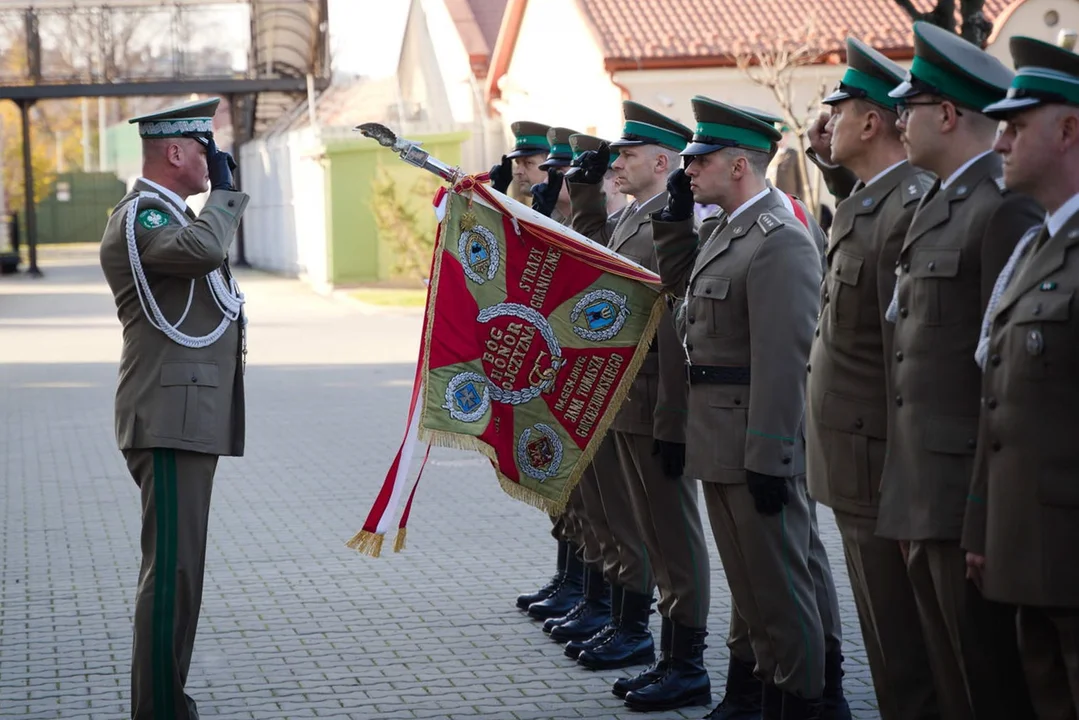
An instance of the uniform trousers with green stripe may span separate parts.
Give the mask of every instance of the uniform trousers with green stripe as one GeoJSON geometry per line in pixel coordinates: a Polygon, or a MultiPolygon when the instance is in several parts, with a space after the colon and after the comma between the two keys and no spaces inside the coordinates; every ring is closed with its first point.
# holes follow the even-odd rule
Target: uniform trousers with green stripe
{"type": "Polygon", "coordinates": [[[708,553],[699,509],[696,481],[686,477],[672,478],[665,475],[660,457],[652,453],[653,437],[614,430],[611,434],[617,452],[620,484],[617,494],[627,498],[633,515],[624,514],[618,523],[628,526],[626,534],[642,547],[655,573],[660,595],[657,607],[661,615],[683,626],[701,628],[706,626],[710,600],[710,582],[708,553]]]}
{"type": "Polygon", "coordinates": [[[824,652],[841,644],[837,599],[831,572],[816,526],[815,505],[808,496],[804,476],[789,479],[789,502],[778,515],[760,515],[746,484],[701,483],[707,510],[736,611],[745,623],[756,662],[755,674],[763,681],[793,695],[809,699],[821,698],[824,686],[824,652]]]}
{"type": "Polygon", "coordinates": [[[194,702],[183,693],[192,656],[201,603],[209,513],[213,480],[219,456],[164,448],[124,450],[124,455],[130,472],[141,491],[142,521],[141,540],[142,558],[135,608],[131,679],[131,720],[197,720],[194,702]]]}

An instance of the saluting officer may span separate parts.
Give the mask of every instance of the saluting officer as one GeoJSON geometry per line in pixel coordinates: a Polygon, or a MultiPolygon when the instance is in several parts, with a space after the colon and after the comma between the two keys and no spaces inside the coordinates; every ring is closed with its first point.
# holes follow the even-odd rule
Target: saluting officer
{"type": "Polygon", "coordinates": [[[825,129],[831,146],[818,143],[813,159],[831,170],[840,165],[858,177],[855,193],[839,202],[832,228],[819,320],[808,365],[806,430],[808,487],[811,497],[832,508],[842,537],[845,556],[882,720],[928,720],[939,717],[931,671],[916,604],[899,543],[875,534],[886,439],[888,406],[886,373],[892,353],[892,325],[883,319],[895,286],[895,262],[916,208],[936,178],[909,163],[896,126],[895,99],[887,95],[906,74],[900,67],[858,39],[846,39],[848,68],[834,92],[822,101],[832,109],[825,129]]]}
{"type": "Polygon", "coordinates": [[[530,121],[518,121],[511,124],[511,130],[514,136],[514,148],[503,156],[500,163],[493,166],[489,174],[492,187],[500,192],[508,194],[518,200],[531,199],[531,187],[546,180],[546,173],[538,168],[543,163],[551,148],[546,136],[551,126],[530,121]]]}
{"type": "MultiPolygon", "coordinates": [[[[825,640],[815,578],[809,560],[815,525],[806,486],[803,429],[806,365],[816,318],[822,272],[819,251],[809,233],[767,184],[766,173],[780,136],[775,127],[731,106],[698,96],[691,101],[698,126],[692,142],[683,152],[690,162],[669,177],[667,206],[652,218],[660,272],[666,289],[685,300],[684,326],[689,385],[686,474],[701,479],[708,513],[735,605],[747,624],[754,653],[757,672],[764,683],[762,714],[764,718],[818,718],[825,689],[825,640]],[[698,245],[692,226],[693,202],[716,203],[726,212],[718,227],[698,245]]],[[[698,657],[703,648],[704,632],[694,632],[687,638],[674,637],[674,662],[687,655],[698,657]]]]}
{"type": "Polygon", "coordinates": [[[569,139],[577,131],[564,127],[555,127],[548,130],[547,138],[550,146],[550,150],[546,160],[539,165],[539,169],[547,174],[544,181],[535,185],[531,189],[533,209],[566,226],[570,226],[570,201],[568,189],[565,185],[564,176],[565,169],[569,167],[573,158],[573,154],[569,139]]]}
{"type": "MultiPolygon", "coordinates": [[[[683,349],[668,311],[660,324],[646,360],[609,433],[620,461],[614,468],[597,468],[605,503],[610,496],[627,497],[633,513],[611,518],[612,528],[617,523],[628,542],[647,549],[645,555],[654,568],[660,591],[661,658],[653,667],[634,678],[621,680],[613,688],[614,695],[625,698],[633,690],[632,707],[639,710],[671,709],[692,703],[710,692],[710,681],[703,663],[672,663],[672,640],[675,635],[688,637],[705,630],[709,605],[709,572],[707,552],[697,501],[696,480],[684,475],[686,396],[683,349]]],[[[658,271],[649,216],[666,206],[666,178],[680,163],[679,153],[692,137],[692,130],[639,103],[625,100],[623,136],[609,147],[581,156],[581,171],[570,178],[574,228],[644,266],[658,271]],[[619,189],[636,198],[609,236],[603,221],[606,201],[599,182],[612,148],[619,153],[612,166],[619,189]]],[[[625,598],[619,635],[580,654],[579,663],[597,670],[623,666],[632,658],[640,637],[646,635],[653,588],[638,585],[629,571],[622,585],[625,598]]]]}
{"type": "Polygon", "coordinates": [[[1004,156],[1004,179],[1008,189],[1030,195],[1048,211],[1046,222],[1024,237],[994,285],[975,360],[983,367],[981,422],[971,497],[967,506],[963,538],[970,573],[990,600],[1018,605],[1019,648],[1032,701],[1039,718],[1074,718],[1079,716],[1079,567],[1074,554],[1079,545],[1079,454],[1077,450],[1079,389],[1075,373],[1079,363],[1079,146],[1079,57],[1069,51],[1031,38],[1012,37],[1009,46],[1018,71],[1006,99],[984,108],[987,115],[1007,122],[995,148],[1004,156]]]}
{"type": "Polygon", "coordinates": [[[1018,656],[1014,607],[988,602],[965,576],[965,555],[959,543],[976,447],[981,375],[972,360],[983,313],[995,280],[1019,238],[1043,217],[1031,199],[1005,190],[999,156],[992,152],[998,122],[980,112],[986,105],[1003,98],[1014,74],[991,56],[947,30],[920,21],[914,25],[915,57],[906,81],[889,94],[900,100],[899,127],[911,163],[934,173],[939,178],[921,202],[902,245],[897,267],[898,281],[887,315],[895,324],[890,372],[892,400],[878,519],[878,534],[909,544],[907,565],[936,679],[941,713],[950,718],[1032,717],[1018,656]]]}
{"type": "Polygon", "coordinates": [[[195,701],[184,693],[201,605],[210,501],[218,457],[244,454],[244,300],[228,267],[227,256],[249,197],[232,187],[232,156],[217,149],[213,139],[213,118],[220,100],[216,98],[170,108],[134,119],[142,139],[143,175],[114,209],[102,237],[99,260],[115,300],[124,338],[115,401],[116,435],[131,474],[142,494],[142,561],[135,603],[131,677],[132,720],[198,719],[195,701]],[[186,204],[187,197],[209,191],[210,197],[197,217],[186,204]]]}

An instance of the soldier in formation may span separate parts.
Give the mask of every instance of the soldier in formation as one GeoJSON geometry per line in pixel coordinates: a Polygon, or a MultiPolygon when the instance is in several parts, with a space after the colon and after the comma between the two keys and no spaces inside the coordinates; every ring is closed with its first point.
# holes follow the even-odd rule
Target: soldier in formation
{"type": "Polygon", "coordinates": [[[638,102],[623,103],[624,135],[614,143],[580,135],[565,179],[535,175],[534,208],[555,208],[566,190],[572,228],[660,273],[671,311],[636,382],[591,470],[592,511],[576,516],[605,529],[604,570],[613,598],[610,622],[590,638],[567,645],[567,653],[585,667],[616,667],[650,660],[647,609],[659,589],[660,645],[654,664],[611,689],[632,709],[648,711],[711,702],[710,681],[703,660],[709,592],[697,500],[699,485],[731,595],[726,686],[712,720],[850,718],[842,687],[842,644],[834,584],[817,528],[816,502],[834,511],[882,720],[1079,717],[1079,566],[1070,557],[1079,522],[1069,408],[1079,402],[1072,372],[1079,354],[1078,308],[1079,186],[1079,58],[1068,50],[1022,36],[1010,40],[1016,73],[955,34],[919,21],[914,26],[915,58],[908,72],[854,37],[847,40],[847,69],[810,134],[809,154],[838,203],[827,241],[800,201],[769,183],[767,169],[778,151],[781,120],[761,110],[698,96],[692,99],[695,132],[638,102]],[[631,202],[618,215],[608,212],[603,181],[612,172],[631,202]],[[685,413],[665,415],[681,399],[685,413]]]}

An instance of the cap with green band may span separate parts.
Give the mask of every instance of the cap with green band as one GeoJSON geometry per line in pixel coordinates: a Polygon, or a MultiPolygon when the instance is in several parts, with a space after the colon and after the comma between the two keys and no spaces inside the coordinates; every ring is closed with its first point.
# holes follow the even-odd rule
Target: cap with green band
{"type": "Polygon", "coordinates": [[[577,131],[563,127],[553,127],[548,130],[545,138],[550,147],[546,160],[539,166],[542,170],[552,167],[567,167],[573,159],[573,152],[569,140],[570,136],[574,135],[577,131]]]}
{"type": "Polygon", "coordinates": [[[848,67],[843,77],[833,92],[822,100],[824,104],[832,105],[848,99],[863,99],[889,110],[894,110],[898,100],[888,95],[904,78],[905,72],[901,67],[857,38],[848,37],[846,41],[848,67]]]}
{"type": "Polygon", "coordinates": [[[915,56],[905,81],[889,93],[890,98],[901,100],[923,94],[937,95],[958,104],[981,112],[984,107],[1004,98],[1015,74],[992,56],[952,32],[923,21],[914,22],[914,44],[915,56]]]}
{"type": "Polygon", "coordinates": [[[623,101],[624,124],[622,137],[611,143],[611,148],[656,144],[679,153],[685,147],[692,135],[692,131],[687,127],[643,105],[632,101],[623,101]]]}
{"type": "Polygon", "coordinates": [[[728,147],[739,147],[767,153],[771,153],[782,136],[773,123],[761,118],[771,118],[768,114],[755,109],[725,104],[702,96],[695,96],[691,101],[697,124],[691,143],[681,152],[683,156],[703,155],[728,147]]]}
{"type": "Polygon", "coordinates": [[[221,98],[211,98],[211,99],[189,102],[130,119],[129,123],[133,124],[137,123],[140,136],[146,138],[204,137],[210,139],[213,135],[213,118],[221,98]]]}
{"type": "Polygon", "coordinates": [[[983,110],[985,114],[997,119],[1004,119],[1018,111],[1053,103],[1079,106],[1079,56],[1064,48],[1029,37],[1013,36],[1009,41],[1009,48],[1017,70],[1005,99],[986,106],[983,110]]]}
{"type": "Polygon", "coordinates": [[[520,121],[512,123],[511,128],[515,138],[513,150],[506,154],[508,158],[524,157],[541,154],[547,155],[551,149],[547,137],[550,126],[544,124],[527,121],[520,121]]]}

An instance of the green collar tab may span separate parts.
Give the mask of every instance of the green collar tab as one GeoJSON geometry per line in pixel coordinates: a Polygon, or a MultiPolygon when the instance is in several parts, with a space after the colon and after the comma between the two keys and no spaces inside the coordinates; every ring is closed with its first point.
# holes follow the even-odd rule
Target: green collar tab
{"type": "Polygon", "coordinates": [[[980,112],[982,108],[1002,99],[1003,95],[976,84],[969,79],[942,68],[917,55],[912,63],[910,71],[911,76],[931,86],[950,99],[980,112]]]}
{"type": "Polygon", "coordinates": [[[731,142],[739,146],[766,152],[770,151],[773,143],[770,138],[761,133],[751,130],[718,123],[698,122],[693,142],[709,143],[711,138],[731,142]]]}
{"type": "Polygon", "coordinates": [[[688,143],[685,137],[672,131],[656,126],[638,121],[629,120],[624,123],[623,135],[627,139],[635,137],[648,139],[678,152],[683,151],[688,143]]]}

